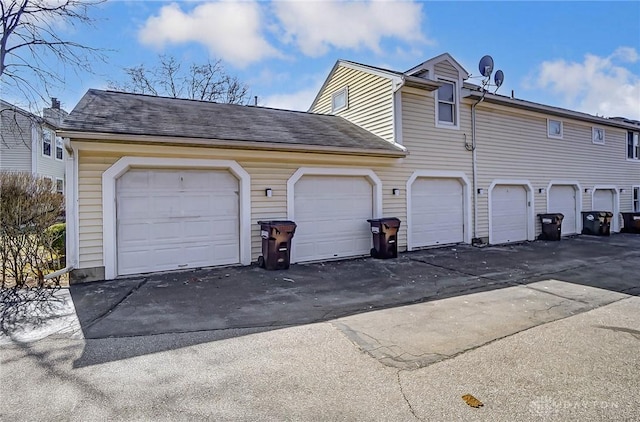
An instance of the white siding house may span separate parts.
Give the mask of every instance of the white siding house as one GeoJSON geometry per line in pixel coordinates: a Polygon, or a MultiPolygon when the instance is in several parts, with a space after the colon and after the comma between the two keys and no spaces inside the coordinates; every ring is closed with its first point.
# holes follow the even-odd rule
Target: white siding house
{"type": "Polygon", "coordinates": [[[52,107],[44,109],[42,117],[33,114],[4,101],[0,100],[0,170],[10,171],[27,172],[50,179],[58,192],[64,192],[65,176],[65,161],[66,154],[62,138],[56,136],[56,130],[67,113],[61,109],[58,101],[54,98],[52,107]]]}

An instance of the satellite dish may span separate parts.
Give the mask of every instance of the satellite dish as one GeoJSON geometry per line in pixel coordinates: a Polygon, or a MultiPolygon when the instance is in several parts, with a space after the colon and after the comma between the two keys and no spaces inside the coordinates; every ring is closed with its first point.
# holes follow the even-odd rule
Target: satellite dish
{"type": "Polygon", "coordinates": [[[491,56],[487,55],[486,55],[484,56],[483,56],[479,63],[479,69],[481,74],[485,77],[490,77],[491,74],[493,70],[494,64],[494,62],[491,56]]]}
{"type": "Polygon", "coordinates": [[[502,70],[497,70],[494,76],[494,81],[496,86],[499,88],[502,84],[504,80],[504,74],[502,70]]]}

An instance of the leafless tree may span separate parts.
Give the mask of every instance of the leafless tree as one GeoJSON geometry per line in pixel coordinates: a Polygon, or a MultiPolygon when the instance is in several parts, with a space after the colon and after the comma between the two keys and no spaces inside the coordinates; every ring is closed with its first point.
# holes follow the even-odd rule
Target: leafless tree
{"type": "Polygon", "coordinates": [[[28,285],[44,287],[44,275],[63,267],[58,237],[60,232],[51,228],[57,221],[63,210],[64,200],[62,196],[54,191],[52,181],[27,173],[0,171],[0,252],[0,288],[12,286],[20,288],[28,285]]]}
{"type": "Polygon", "coordinates": [[[52,57],[60,64],[75,71],[91,71],[94,59],[104,59],[103,51],[61,37],[59,29],[62,25],[73,27],[92,24],[93,20],[89,15],[89,9],[105,0],[0,0],[0,10],[2,21],[0,40],[0,76],[5,92],[11,91],[22,96],[32,105],[42,100],[48,101],[49,93],[52,89],[64,84],[63,76],[46,63],[52,57]]]}
{"type": "Polygon", "coordinates": [[[109,81],[109,88],[114,90],[158,96],[166,96],[176,98],[184,98],[204,101],[237,104],[246,104],[249,99],[248,87],[235,76],[229,75],[225,70],[220,60],[210,61],[200,64],[192,64],[185,66],[173,56],[161,55],[158,64],[152,68],[148,68],[143,65],[125,68],[124,71],[127,77],[125,82],[109,81]]]}

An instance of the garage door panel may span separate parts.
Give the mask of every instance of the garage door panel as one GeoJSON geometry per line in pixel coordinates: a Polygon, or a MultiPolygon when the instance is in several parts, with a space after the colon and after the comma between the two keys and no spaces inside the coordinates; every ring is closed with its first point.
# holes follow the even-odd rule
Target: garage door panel
{"type": "Polygon", "coordinates": [[[239,262],[239,203],[237,179],[227,171],[218,170],[134,169],[124,174],[117,182],[117,220],[118,274],[126,274],[173,269],[230,264],[239,262]]]}
{"type": "Polygon", "coordinates": [[[294,198],[295,220],[297,227],[292,249],[295,261],[300,262],[368,254],[371,247],[371,235],[368,220],[373,216],[373,187],[365,177],[355,176],[304,176],[296,182],[294,189],[294,198]]]}
{"type": "Polygon", "coordinates": [[[608,189],[595,189],[593,196],[593,205],[594,211],[606,211],[613,212],[614,208],[614,195],[612,190],[608,189]]]}
{"type": "Polygon", "coordinates": [[[457,243],[464,242],[464,204],[463,187],[459,179],[435,178],[417,178],[411,186],[411,218],[412,242],[413,246],[418,247],[457,243]]]}
{"type": "Polygon", "coordinates": [[[522,241],[528,239],[528,221],[529,217],[527,192],[524,186],[514,185],[496,185],[492,191],[491,207],[492,237],[492,243],[496,244],[522,241]]]}
{"type": "Polygon", "coordinates": [[[576,234],[576,223],[577,219],[576,212],[577,199],[576,190],[573,185],[555,185],[550,188],[548,210],[549,213],[562,213],[564,217],[561,227],[562,235],[576,234]]]}

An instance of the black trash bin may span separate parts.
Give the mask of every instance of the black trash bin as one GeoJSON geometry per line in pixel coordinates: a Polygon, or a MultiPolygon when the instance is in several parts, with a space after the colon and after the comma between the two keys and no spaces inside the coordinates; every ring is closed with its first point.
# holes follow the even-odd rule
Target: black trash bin
{"type": "Polygon", "coordinates": [[[582,234],[602,236],[610,236],[610,224],[613,213],[605,211],[590,211],[588,212],[582,212],[582,223],[583,225],[582,234]]]}
{"type": "Polygon", "coordinates": [[[540,218],[542,229],[541,233],[539,236],[539,240],[548,240],[557,241],[561,240],[561,227],[564,215],[560,213],[548,213],[546,214],[537,214],[540,218]]]}
{"type": "Polygon", "coordinates": [[[621,213],[623,218],[624,226],[621,231],[625,233],[631,233],[640,234],[640,212],[625,212],[621,213]]]}
{"type": "Polygon", "coordinates": [[[367,220],[371,225],[371,229],[373,236],[373,243],[374,247],[371,250],[371,257],[382,259],[397,258],[397,235],[401,222],[398,218],[392,217],[388,218],[371,219],[367,220]]]}
{"type": "Polygon", "coordinates": [[[290,258],[291,242],[297,226],[293,221],[279,220],[281,221],[257,221],[261,228],[262,248],[262,255],[258,259],[258,265],[268,270],[288,269],[290,265],[290,258]]]}

